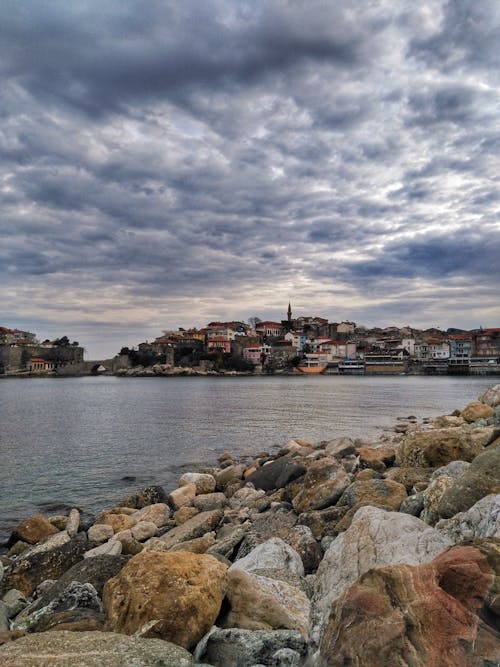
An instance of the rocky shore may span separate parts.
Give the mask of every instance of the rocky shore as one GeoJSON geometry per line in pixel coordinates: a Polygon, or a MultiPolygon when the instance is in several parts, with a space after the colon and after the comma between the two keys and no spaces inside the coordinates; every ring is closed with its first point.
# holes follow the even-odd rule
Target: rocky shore
{"type": "Polygon", "coordinates": [[[399,418],[393,430],[373,442],[343,438],[313,443],[298,439],[287,442],[277,454],[259,453],[251,460],[234,459],[229,451],[219,455],[219,467],[183,474],[176,489],[169,491],[157,486],[143,489],[86,523],[76,507],[66,516],[33,515],[12,532],[6,555],[0,557],[0,664],[7,666],[172,666],[211,665],[215,667],[355,666],[364,667],[492,667],[500,664],[500,388],[498,384],[455,413],[419,423],[413,416],[399,418]]]}

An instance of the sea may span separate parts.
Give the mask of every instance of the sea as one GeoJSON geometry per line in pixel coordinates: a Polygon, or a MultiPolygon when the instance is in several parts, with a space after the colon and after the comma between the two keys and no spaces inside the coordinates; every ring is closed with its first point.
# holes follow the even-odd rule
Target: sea
{"type": "Polygon", "coordinates": [[[14,526],[35,513],[60,514],[75,506],[88,514],[110,507],[140,488],[156,484],[172,491],[183,472],[216,464],[218,454],[228,450],[239,456],[251,456],[263,451],[273,452],[295,436],[314,442],[342,436],[375,438],[395,424],[398,417],[434,417],[462,407],[496,382],[494,378],[474,377],[368,376],[313,376],[126,378],[101,376],[77,378],[5,378],[0,380],[0,545],[5,542],[14,526]]]}

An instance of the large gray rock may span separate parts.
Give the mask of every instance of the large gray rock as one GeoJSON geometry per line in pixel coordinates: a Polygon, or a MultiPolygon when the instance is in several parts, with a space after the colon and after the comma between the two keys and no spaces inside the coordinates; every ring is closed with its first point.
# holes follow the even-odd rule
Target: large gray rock
{"type": "Polygon", "coordinates": [[[350,477],[336,459],[327,457],[314,462],[310,465],[300,489],[291,502],[296,512],[299,513],[311,510],[319,510],[332,505],[337,501],[345,490],[349,485],[351,481],[350,477]]]}
{"type": "Polygon", "coordinates": [[[159,639],[147,639],[108,632],[80,632],[58,631],[31,634],[0,646],[0,663],[5,667],[15,667],[22,664],[31,667],[67,667],[74,664],[80,667],[172,667],[191,667],[193,660],[191,654],[183,648],[159,639]]]}
{"type": "Polygon", "coordinates": [[[495,407],[500,405],[500,384],[498,384],[489,388],[479,396],[478,400],[494,408],[495,407]]]}
{"type": "Polygon", "coordinates": [[[472,461],[474,457],[480,454],[490,435],[483,438],[478,434],[473,433],[473,430],[468,424],[460,427],[444,428],[428,430],[418,430],[407,435],[399,445],[396,456],[396,463],[403,467],[419,466],[428,467],[441,467],[455,460],[472,461]]]}
{"type": "Polygon", "coordinates": [[[259,468],[246,479],[247,482],[251,482],[256,489],[262,489],[266,491],[282,488],[292,481],[306,473],[306,467],[295,462],[291,456],[283,456],[259,468]]]}
{"type": "Polygon", "coordinates": [[[216,630],[210,634],[206,643],[206,649],[199,658],[216,667],[256,667],[260,665],[275,665],[279,667],[284,667],[288,663],[280,660],[279,652],[284,649],[288,649],[299,654],[302,664],[306,657],[307,645],[300,633],[290,630],[276,630],[272,631],[262,630],[233,629],[216,630]]]}
{"type": "Polygon", "coordinates": [[[451,539],[414,516],[397,512],[388,512],[376,507],[364,506],[357,511],[349,528],[335,539],[326,552],[318,568],[314,588],[311,617],[312,621],[311,637],[315,643],[319,641],[322,629],[333,602],[364,573],[371,569],[401,563],[414,565],[429,562],[436,556],[453,544],[451,539]]]}
{"type": "Polygon", "coordinates": [[[230,571],[237,569],[244,570],[248,572],[252,572],[265,569],[268,570],[284,570],[300,576],[304,576],[304,569],[302,561],[298,553],[280,538],[272,538],[256,546],[252,551],[242,558],[235,561],[230,568],[230,571]]]}
{"type": "Polygon", "coordinates": [[[246,533],[245,537],[238,552],[237,557],[240,558],[246,555],[256,546],[275,536],[279,532],[286,529],[292,528],[297,522],[298,517],[293,511],[279,509],[278,511],[271,510],[264,513],[257,517],[246,533]]]}
{"type": "Polygon", "coordinates": [[[440,521],[436,524],[436,528],[451,539],[454,543],[458,544],[464,542],[480,537],[493,537],[500,538],[500,494],[492,494],[481,499],[467,511],[459,513],[449,519],[440,521]]]}

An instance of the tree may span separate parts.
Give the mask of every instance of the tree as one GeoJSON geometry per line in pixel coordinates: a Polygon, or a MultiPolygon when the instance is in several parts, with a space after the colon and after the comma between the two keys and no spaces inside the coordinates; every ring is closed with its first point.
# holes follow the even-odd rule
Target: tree
{"type": "Polygon", "coordinates": [[[261,322],[261,320],[259,317],[255,316],[248,318],[248,322],[251,328],[255,329],[257,325],[257,324],[261,322]]]}

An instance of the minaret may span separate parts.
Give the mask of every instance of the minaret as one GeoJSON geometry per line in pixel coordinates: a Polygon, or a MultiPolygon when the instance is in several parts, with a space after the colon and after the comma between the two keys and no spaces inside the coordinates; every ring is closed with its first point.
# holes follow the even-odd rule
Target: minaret
{"type": "Polygon", "coordinates": [[[289,301],[287,313],[287,318],[288,322],[291,322],[292,318],[292,314],[291,305],[289,301]]]}

